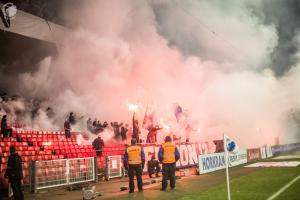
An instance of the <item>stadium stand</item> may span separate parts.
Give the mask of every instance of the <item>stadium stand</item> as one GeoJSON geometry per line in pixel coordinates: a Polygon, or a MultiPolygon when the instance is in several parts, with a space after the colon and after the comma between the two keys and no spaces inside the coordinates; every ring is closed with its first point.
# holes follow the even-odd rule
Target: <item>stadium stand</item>
{"type": "MultiPolygon", "coordinates": [[[[0,189],[7,188],[8,186],[8,181],[4,177],[5,172],[9,155],[9,146],[16,146],[17,153],[22,157],[23,177],[23,184],[28,186],[29,182],[29,172],[30,162],[33,160],[53,160],[69,158],[74,158],[95,157],[96,153],[92,146],[93,145],[78,145],[76,141],[76,136],[80,133],[71,133],[71,138],[65,138],[64,132],[35,131],[31,130],[20,130],[14,127],[13,129],[12,138],[3,138],[3,141],[0,142],[0,156],[1,160],[0,171],[0,189]]],[[[110,145],[106,145],[103,149],[102,156],[97,158],[97,165],[99,170],[105,168],[106,162],[106,156],[123,155],[125,147],[125,145],[121,144],[115,144],[110,145]]],[[[52,167],[44,171],[38,173],[55,173],[55,170],[59,170],[59,168],[56,169],[52,167]]],[[[17,127],[21,127],[18,124],[17,127]]]]}

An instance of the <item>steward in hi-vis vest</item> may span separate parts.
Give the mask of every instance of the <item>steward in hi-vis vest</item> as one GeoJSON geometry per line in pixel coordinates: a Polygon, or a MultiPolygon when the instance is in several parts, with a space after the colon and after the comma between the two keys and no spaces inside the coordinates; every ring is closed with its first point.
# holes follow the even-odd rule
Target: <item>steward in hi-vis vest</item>
{"type": "Polygon", "coordinates": [[[172,143],[171,138],[170,136],[166,136],[165,141],[165,143],[163,143],[159,150],[158,156],[159,160],[162,164],[162,175],[163,173],[162,182],[162,186],[161,190],[164,191],[166,190],[167,186],[167,180],[170,179],[170,185],[171,189],[174,189],[175,187],[175,180],[176,160],[177,162],[180,158],[180,155],[178,150],[176,146],[172,143]]]}
{"type": "Polygon", "coordinates": [[[124,166],[127,171],[128,171],[129,181],[129,193],[133,193],[134,191],[134,174],[136,175],[138,188],[140,192],[143,191],[142,172],[144,167],[145,159],[145,155],[143,150],[141,146],[136,145],[137,141],[134,137],[131,141],[131,146],[127,147],[125,151],[124,158],[124,166]]]}

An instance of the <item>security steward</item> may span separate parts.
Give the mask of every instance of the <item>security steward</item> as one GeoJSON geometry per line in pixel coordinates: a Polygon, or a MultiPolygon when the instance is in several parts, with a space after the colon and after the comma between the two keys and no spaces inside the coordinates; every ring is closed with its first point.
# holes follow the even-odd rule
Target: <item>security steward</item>
{"type": "Polygon", "coordinates": [[[167,185],[168,183],[167,182],[168,178],[170,181],[170,185],[171,189],[174,189],[175,187],[175,178],[176,162],[180,159],[180,155],[178,150],[174,143],[173,144],[170,136],[166,136],[165,141],[160,148],[158,154],[159,161],[162,163],[162,176],[163,174],[162,181],[162,187],[161,189],[162,191],[166,191],[167,185]]]}
{"type": "Polygon", "coordinates": [[[13,195],[15,200],[24,200],[24,196],[22,190],[21,179],[23,178],[22,169],[22,161],[20,156],[16,153],[16,149],[15,146],[11,146],[10,149],[10,155],[8,159],[7,168],[5,174],[5,178],[8,178],[11,185],[13,191],[13,195]]]}
{"type": "Polygon", "coordinates": [[[142,147],[137,145],[137,141],[134,137],[131,141],[131,146],[127,147],[125,151],[124,158],[124,166],[127,171],[128,171],[129,181],[129,193],[133,193],[135,188],[134,183],[134,174],[136,175],[138,188],[139,192],[143,192],[142,172],[144,167],[145,161],[145,155],[143,150],[142,147]]]}

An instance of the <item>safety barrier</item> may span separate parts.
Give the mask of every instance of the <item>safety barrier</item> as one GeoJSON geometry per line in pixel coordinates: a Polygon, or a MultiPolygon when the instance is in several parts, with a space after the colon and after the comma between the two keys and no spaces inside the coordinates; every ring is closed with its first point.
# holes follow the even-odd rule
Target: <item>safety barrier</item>
{"type": "Polygon", "coordinates": [[[107,156],[106,159],[106,168],[107,172],[106,179],[109,180],[110,178],[114,178],[121,177],[123,176],[122,159],[121,155],[116,155],[114,156],[107,156]]]}
{"type": "Polygon", "coordinates": [[[96,173],[97,167],[94,156],[87,158],[62,159],[54,160],[32,161],[30,168],[30,189],[32,193],[40,189],[68,185],[76,184],[85,182],[96,181],[96,173]]]}
{"type": "Polygon", "coordinates": [[[293,144],[288,144],[278,145],[272,146],[272,153],[273,155],[277,155],[279,154],[288,152],[300,149],[300,143],[291,143],[293,144]]]}

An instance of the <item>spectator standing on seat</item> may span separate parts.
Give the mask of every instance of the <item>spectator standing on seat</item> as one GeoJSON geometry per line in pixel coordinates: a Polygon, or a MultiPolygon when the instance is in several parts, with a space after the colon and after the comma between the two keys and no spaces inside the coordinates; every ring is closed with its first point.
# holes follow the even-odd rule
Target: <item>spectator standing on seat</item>
{"type": "Polygon", "coordinates": [[[128,128],[127,129],[128,125],[127,123],[126,125],[121,127],[121,135],[122,141],[126,141],[127,140],[127,136],[128,128]]]}
{"type": "Polygon", "coordinates": [[[143,150],[142,147],[137,145],[137,142],[135,138],[132,138],[131,142],[131,146],[127,147],[125,151],[124,158],[124,163],[123,163],[125,168],[128,172],[129,180],[129,193],[133,193],[135,188],[134,183],[134,175],[136,175],[138,188],[139,192],[143,191],[142,172],[144,167],[145,159],[145,155],[143,150]]]}
{"type": "Polygon", "coordinates": [[[120,127],[124,124],[122,123],[119,124],[118,122],[111,122],[111,126],[113,127],[115,139],[118,140],[120,135],[121,135],[120,132],[120,127]]]}
{"type": "Polygon", "coordinates": [[[152,155],[151,160],[148,161],[148,173],[150,178],[152,178],[152,176],[155,172],[156,177],[159,177],[160,168],[159,161],[155,159],[155,157],[156,156],[152,155]]]}
{"type": "Polygon", "coordinates": [[[8,160],[7,167],[5,175],[5,178],[8,178],[10,183],[13,191],[13,195],[15,200],[23,200],[24,198],[22,190],[21,181],[22,177],[23,179],[22,168],[22,162],[21,158],[16,152],[16,150],[14,146],[11,146],[10,149],[10,155],[8,160]]]}
{"type": "Polygon", "coordinates": [[[93,127],[93,123],[90,117],[87,121],[87,130],[88,130],[92,132],[93,127]]]}
{"type": "Polygon", "coordinates": [[[152,127],[151,127],[147,130],[149,131],[147,135],[147,139],[146,142],[149,143],[156,143],[157,141],[157,131],[163,129],[157,125],[158,126],[152,127]]]}
{"type": "Polygon", "coordinates": [[[3,115],[1,122],[1,131],[3,135],[3,138],[10,137],[11,137],[12,133],[12,128],[8,128],[7,121],[7,115],[3,115]]]}
{"type": "Polygon", "coordinates": [[[174,143],[173,144],[170,136],[166,136],[165,141],[165,143],[163,143],[159,150],[158,156],[159,160],[162,164],[162,176],[163,174],[162,181],[162,186],[161,190],[164,191],[166,191],[167,185],[167,180],[170,179],[170,185],[171,189],[174,189],[175,187],[175,178],[176,162],[180,159],[180,155],[178,150],[174,143]]]}
{"type": "Polygon", "coordinates": [[[133,124],[132,129],[133,127],[132,134],[132,138],[135,138],[137,142],[140,142],[139,133],[140,135],[139,123],[137,119],[135,119],[135,113],[133,114],[133,118],[132,120],[133,124]]]}
{"type": "Polygon", "coordinates": [[[69,123],[73,125],[76,124],[76,119],[73,112],[72,111],[69,115],[68,119],[69,123]]]}
{"type": "Polygon", "coordinates": [[[104,146],[104,142],[100,135],[98,135],[98,137],[93,141],[92,145],[93,147],[96,151],[96,153],[97,157],[101,157],[102,155],[102,149],[105,145],[104,146]]]}
{"type": "Polygon", "coordinates": [[[64,123],[65,137],[67,138],[71,138],[71,125],[69,121],[70,120],[66,120],[64,123]]]}

